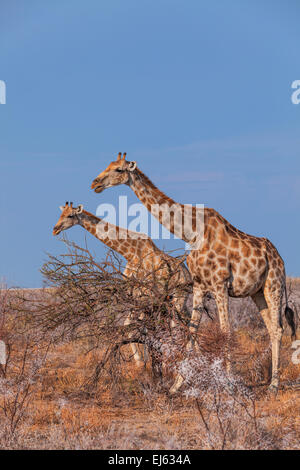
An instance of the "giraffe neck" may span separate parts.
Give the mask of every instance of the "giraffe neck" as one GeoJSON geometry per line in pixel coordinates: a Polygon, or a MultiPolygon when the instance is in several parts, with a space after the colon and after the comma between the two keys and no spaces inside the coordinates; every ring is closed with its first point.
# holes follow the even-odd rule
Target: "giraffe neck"
{"type": "Polygon", "coordinates": [[[130,248],[134,248],[135,252],[139,252],[139,248],[145,250],[148,237],[143,234],[124,229],[101,219],[86,211],[84,211],[78,216],[79,224],[84,228],[107,246],[120,254],[128,261],[132,261],[132,250],[130,253],[130,248]]]}
{"type": "Polygon", "coordinates": [[[145,205],[148,210],[163,226],[177,237],[182,239],[188,243],[192,241],[195,237],[195,233],[193,230],[193,216],[195,219],[195,209],[176,202],[167,196],[157,188],[143,172],[137,168],[131,175],[129,185],[141,202],[145,205]]]}

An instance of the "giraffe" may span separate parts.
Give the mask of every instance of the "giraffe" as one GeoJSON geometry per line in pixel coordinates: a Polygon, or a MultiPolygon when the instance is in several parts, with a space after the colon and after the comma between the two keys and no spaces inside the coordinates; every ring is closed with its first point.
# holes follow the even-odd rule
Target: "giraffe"
{"type": "MultiPolygon", "coordinates": [[[[84,210],[81,203],[77,207],[73,207],[73,203],[66,202],[65,206],[59,206],[62,212],[60,217],[53,229],[53,235],[57,235],[63,231],[68,229],[76,225],[80,225],[102,242],[110,248],[122,255],[128,261],[122,274],[126,279],[134,276],[145,279],[149,275],[155,275],[155,279],[159,282],[164,281],[170,281],[170,287],[172,291],[174,286],[186,286],[187,289],[183,288],[177,295],[175,294],[172,300],[176,312],[187,313],[187,300],[189,292],[188,286],[191,280],[189,272],[184,264],[182,259],[177,259],[165,253],[159,249],[149,237],[144,234],[128,230],[107,222],[84,210]]],[[[135,343],[131,343],[132,350],[134,359],[139,367],[144,364],[139,349],[135,343]]],[[[130,313],[125,320],[124,326],[131,324],[132,317],[130,313]]],[[[172,319],[170,327],[175,328],[175,323],[172,319]]]]}
{"type": "MultiPolygon", "coordinates": [[[[229,297],[251,297],[261,313],[270,337],[272,350],[272,375],[269,390],[277,391],[279,384],[279,362],[282,332],[283,332],[281,311],[284,294],[286,299],[285,315],[294,337],[296,332],[293,309],[289,308],[286,289],[286,279],[284,263],[274,245],[267,239],[246,234],[233,226],[213,208],[199,209],[193,206],[189,211],[185,211],[185,206],[176,202],[161,192],[137,166],[136,162],[126,160],[126,153],[119,153],[117,159],[109,164],[107,168],[93,180],[91,187],[96,193],[100,193],[106,188],[122,184],[128,185],[153,216],[172,233],[191,245],[191,249],[186,261],[193,280],[193,309],[189,327],[192,339],[187,346],[188,350],[193,348],[205,297],[209,292],[214,296],[218,311],[221,330],[226,334],[230,334],[228,307],[229,297]],[[195,233],[197,217],[202,216],[201,230],[195,233]]],[[[169,392],[175,393],[184,381],[179,374],[169,392]]]]}

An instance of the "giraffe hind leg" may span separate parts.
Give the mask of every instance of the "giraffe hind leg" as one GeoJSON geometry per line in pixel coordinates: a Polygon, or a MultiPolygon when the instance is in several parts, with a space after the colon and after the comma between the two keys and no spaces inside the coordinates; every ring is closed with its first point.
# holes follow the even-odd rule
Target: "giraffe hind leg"
{"type": "Polygon", "coordinates": [[[280,357],[281,341],[283,332],[282,325],[281,315],[282,301],[282,293],[283,295],[282,287],[278,280],[278,286],[273,282],[267,282],[264,291],[264,295],[270,314],[271,330],[270,334],[272,347],[272,377],[270,387],[272,389],[277,390],[279,386],[279,377],[280,357]]]}
{"type": "Polygon", "coordinates": [[[267,282],[263,290],[252,296],[252,298],[258,307],[267,328],[270,337],[272,350],[272,374],[270,388],[276,390],[279,388],[279,376],[280,354],[281,340],[282,336],[281,315],[282,291],[279,286],[277,290],[271,287],[267,282]]]}
{"type": "MultiPolygon", "coordinates": [[[[270,314],[267,303],[264,296],[263,290],[261,288],[261,290],[251,296],[251,297],[253,301],[256,305],[259,311],[264,322],[269,335],[271,341],[271,321],[270,314]]],[[[266,368],[266,371],[267,381],[271,381],[272,370],[272,366],[271,359],[270,359],[266,368]]]]}

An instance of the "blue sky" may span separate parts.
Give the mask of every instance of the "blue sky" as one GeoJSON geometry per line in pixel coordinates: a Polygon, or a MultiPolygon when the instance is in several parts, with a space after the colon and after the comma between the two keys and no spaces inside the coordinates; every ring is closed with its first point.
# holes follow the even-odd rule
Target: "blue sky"
{"type": "MultiPolygon", "coordinates": [[[[291,103],[292,81],[300,79],[299,56],[300,30],[299,26],[300,6],[299,1],[255,0],[101,0],[54,0],[47,2],[31,0],[10,0],[0,5],[0,77],[7,85],[7,103],[0,106],[0,277],[10,285],[37,287],[43,282],[39,270],[47,252],[58,254],[64,250],[61,242],[51,234],[59,215],[58,206],[71,199],[94,213],[101,202],[116,203],[119,195],[128,195],[129,203],[138,201],[128,187],[111,188],[98,196],[90,190],[90,182],[120,151],[124,151],[169,196],[182,203],[202,203],[217,210],[238,228],[252,234],[270,238],[283,256],[288,274],[300,276],[299,236],[300,232],[300,106],[291,103]]],[[[87,240],[89,248],[100,258],[105,249],[79,226],[68,231],[68,238],[82,244],[87,240]]],[[[158,242],[160,247],[184,246],[183,241],[158,242]]]]}

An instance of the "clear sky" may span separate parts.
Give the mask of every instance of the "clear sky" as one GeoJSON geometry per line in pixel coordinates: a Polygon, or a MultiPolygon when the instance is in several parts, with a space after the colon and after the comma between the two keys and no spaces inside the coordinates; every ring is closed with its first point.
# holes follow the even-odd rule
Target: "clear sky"
{"type": "MultiPolygon", "coordinates": [[[[122,186],[110,189],[99,195],[90,190],[91,181],[122,150],[168,195],[181,203],[202,203],[217,210],[235,226],[251,234],[268,237],[277,247],[285,261],[288,275],[300,276],[300,132],[300,106],[291,103],[292,82],[300,78],[300,4],[298,0],[78,0],[2,0],[0,6],[0,79],[5,81],[7,89],[6,105],[0,104],[0,277],[11,285],[38,287],[42,282],[39,269],[48,252],[58,254],[65,249],[51,233],[60,213],[58,206],[69,200],[82,204],[93,213],[101,202],[116,203],[119,195],[129,195],[129,202],[139,202],[129,188],[122,186]]],[[[79,226],[68,231],[68,238],[80,244],[86,243],[100,258],[104,253],[104,247],[79,226]]],[[[158,242],[161,247],[183,246],[183,242],[165,241],[158,242]]]]}

